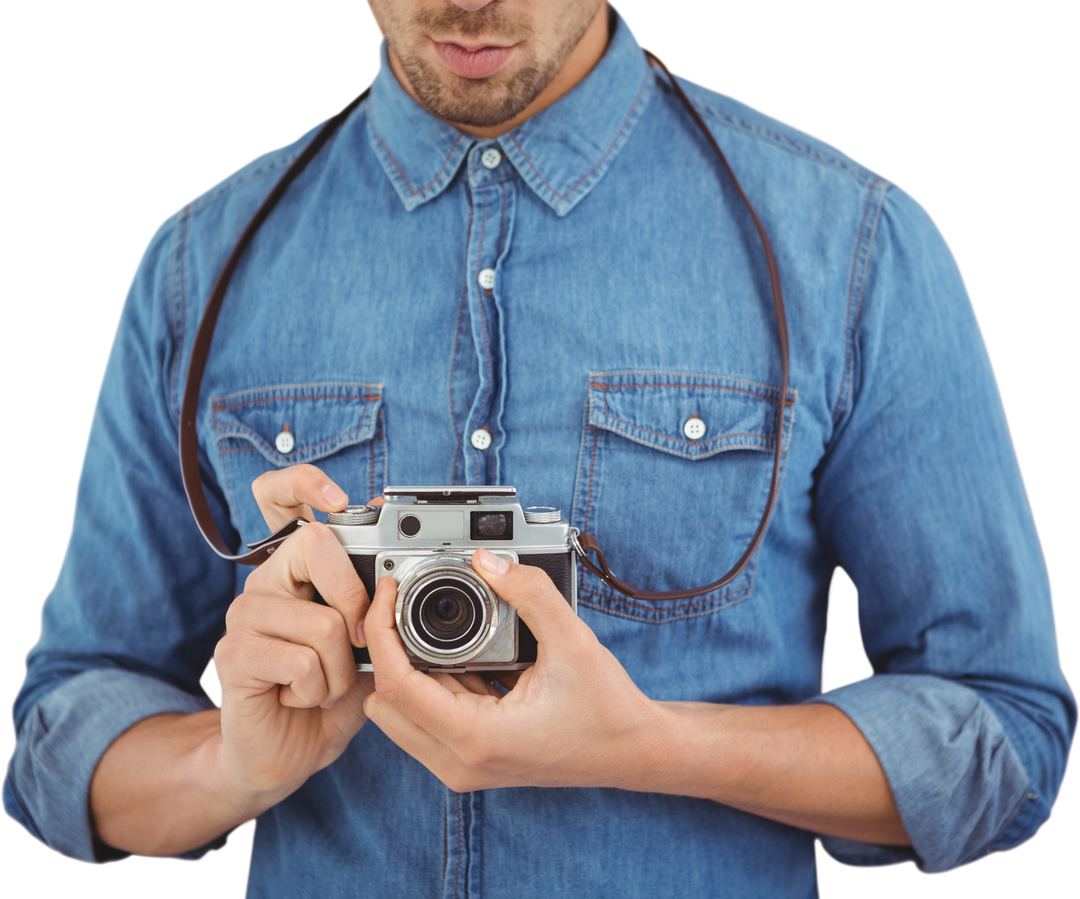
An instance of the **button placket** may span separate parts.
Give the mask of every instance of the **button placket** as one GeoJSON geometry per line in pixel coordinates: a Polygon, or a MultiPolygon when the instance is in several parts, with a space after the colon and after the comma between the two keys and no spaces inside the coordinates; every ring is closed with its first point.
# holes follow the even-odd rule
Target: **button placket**
{"type": "Polygon", "coordinates": [[[506,368],[499,299],[501,277],[499,273],[507,255],[513,212],[514,187],[507,177],[514,169],[503,164],[503,154],[494,144],[475,146],[469,157],[469,180],[472,211],[468,250],[468,306],[480,381],[467,420],[462,442],[465,483],[498,483],[499,471],[500,428],[506,368]]]}

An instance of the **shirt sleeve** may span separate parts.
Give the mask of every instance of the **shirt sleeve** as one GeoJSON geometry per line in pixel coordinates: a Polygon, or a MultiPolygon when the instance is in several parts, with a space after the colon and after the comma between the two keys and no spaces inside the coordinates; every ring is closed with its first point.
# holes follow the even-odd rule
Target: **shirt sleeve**
{"type": "MultiPolygon", "coordinates": [[[[214,707],[198,683],[224,627],[224,614],[233,596],[234,568],[206,548],[187,508],[176,450],[185,302],[177,272],[183,256],[184,212],[158,232],[145,255],[125,305],[99,397],[80,484],[73,532],[57,585],[44,606],[41,640],[28,657],[27,678],[15,704],[16,747],[3,789],[7,811],[50,847],[83,860],[104,860],[123,856],[94,839],[88,802],[89,782],[102,755],[115,739],[139,720],[165,712],[192,712],[214,707]]],[[[228,522],[222,499],[211,478],[203,478],[217,522],[228,522]]]]}
{"type": "Polygon", "coordinates": [[[990,365],[957,268],[939,233],[921,208],[900,191],[890,187],[874,231],[849,347],[847,392],[837,402],[836,428],[818,477],[815,511],[824,541],[858,588],[861,634],[874,676],[810,700],[830,703],[847,714],[870,743],[884,769],[913,848],[882,847],[825,837],[822,844],[836,859],[853,864],[885,864],[912,858],[925,871],[941,871],[1023,842],[1046,820],[1062,779],[1077,710],[1058,663],[1048,578],[990,365]]]}

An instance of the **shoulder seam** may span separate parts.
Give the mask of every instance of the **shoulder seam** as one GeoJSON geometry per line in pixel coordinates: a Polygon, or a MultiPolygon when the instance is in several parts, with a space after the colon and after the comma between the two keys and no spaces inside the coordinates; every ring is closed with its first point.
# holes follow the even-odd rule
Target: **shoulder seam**
{"type": "Polygon", "coordinates": [[[294,161],[319,131],[329,116],[324,116],[294,137],[259,151],[225,173],[181,204],[189,206],[189,214],[197,212],[207,206],[284,169],[294,161]],[[252,166],[251,171],[242,172],[245,166],[252,166]],[[259,159],[270,155],[269,159],[259,159]],[[273,154],[280,149],[279,155],[273,154]]]}
{"type": "Polygon", "coordinates": [[[855,359],[855,340],[861,318],[869,258],[883,207],[886,193],[891,183],[877,176],[869,185],[853,258],[849,286],[844,341],[844,359],[839,390],[832,414],[833,424],[837,424],[850,408],[853,390],[855,359]]]}
{"type": "Polygon", "coordinates": [[[872,184],[883,180],[863,167],[838,155],[827,153],[805,141],[801,141],[704,101],[699,97],[694,97],[693,101],[704,117],[719,126],[740,132],[756,139],[769,143],[819,164],[829,167],[863,184],[872,184]]]}

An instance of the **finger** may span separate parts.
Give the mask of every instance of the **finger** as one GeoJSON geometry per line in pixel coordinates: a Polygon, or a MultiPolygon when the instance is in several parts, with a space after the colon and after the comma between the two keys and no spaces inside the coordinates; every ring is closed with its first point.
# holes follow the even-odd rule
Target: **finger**
{"type": "Polygon", "coordinates": [[[268,471],[252,482],[252,491],[270,531],[275,531],[294,518],[299,517],[314,520],[312,508],[323,512],[340,511],[346,507],[349,498],[334,482],[317,467],[307,464],[300,464],[283,469],[268,471]]]}
{"type": "Polygon", "coordinates": [[[589,629],[573,611],[546,573],[537,567],[515,564],[482,548],[473,553],[472,562],[474,570],[485,580],[498,596],[512,605],[537,639],[539,645],[549,651],[556,650],[580,639],[589,629]]]}
{"type": "Polygon", "coordinates": [[[517,684],[524,672],[520,671],[510,671],[508,672],[500,672],[495,675],[494,679],[507,690],[512,690],[517,684]]]}
{"type": "Polygon", "coordinates": [[[231,604],[226,616],[228,633],[243,630],[253,635],[281,640],[310,647],[318,656],[327,688],[327,696],[323,704],[330,709],[351,689],[357,677],[347,625],[341,613],[331,607],[281,596],[244,593],[231,604]]]}
{"type": "Polygon", "coordinates": [[[381,495],[370,500],[367,505],[372,506],[382,506],[385,502],[385,498],[381,495]]]}
{"type": "Polygon", "coordinates": [[[317,590],[324,601],[344,619],[350,643],[359,647],[365,645],[361,624],[369,606],[367,593],[348,555],[330,529],[320,523],[311,523],[301,528],[286,539],[272,556],[249,575],[245,585],[245,592],[311,600],[313,596],[312,585],[317,590]]]}
{"type": "Polygon", "coordinates": [[[446,768],[453,760],[453,755],[447,747],[404,714],[391,703],[383,699],[377,692],[369,695],[364,703],[364,710],[369,720],[376,724],[397,746],[421,763],[440,779],[445,776],[446,768]]]}
{"type": "Polygon", "coordinates": [[[396,583],[389,577],[379,580],[374,599],[365,621],[365,628],[375,679],[377,697],[392,705],[439,740],[452,743],[467,733],[468,704],[459,704],[456,698],[473,695],[466,692],[454,693],[428,675],[415,669],[410,662],[395,626],[396,583]]]}
{"type": "Polygon", "coordinates": [[[429,675],[452,693],[460,693],[465,692],[480,696],[490,695],[500,699],[503,694],[487,680],[477,673],[468,673],[451,675],[431,672],[429,675]]]}
{"type": "Polygon", "coordinates": [[[328,690],[318,655],[310,647],[252,634],[242,630],[227,634],[219,641],[215,653],[215,664],[224,692],[235,692],[247,697],[263,694],[276,686],[280,686],[278,697],[282,705],[305,708],[317,707],[326,701],[328,690]]]}

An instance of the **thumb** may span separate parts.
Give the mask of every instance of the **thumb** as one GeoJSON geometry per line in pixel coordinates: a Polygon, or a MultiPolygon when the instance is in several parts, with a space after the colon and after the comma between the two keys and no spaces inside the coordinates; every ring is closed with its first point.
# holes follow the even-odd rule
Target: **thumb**
{"type": "Polygon", "coordinates": [[[572,640],[580,638],[580,629],[589,629],[574,612],[567,600],[559,591],[546,573],[537,567],[513,563],[481,547],[472,556],[473,568],[494,591],[497,595],[512,606],[540,643],[552,651],[570,645],[572,640]]]}

